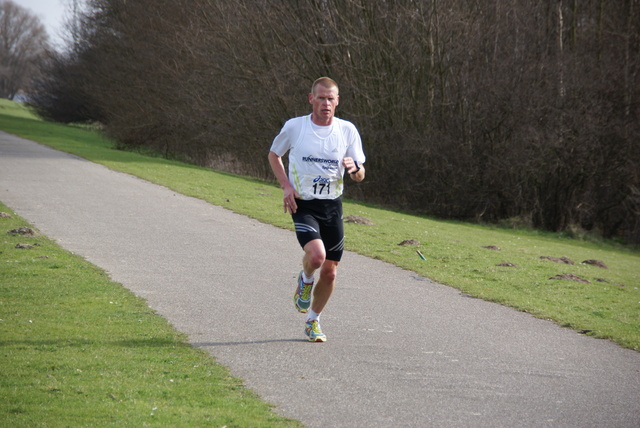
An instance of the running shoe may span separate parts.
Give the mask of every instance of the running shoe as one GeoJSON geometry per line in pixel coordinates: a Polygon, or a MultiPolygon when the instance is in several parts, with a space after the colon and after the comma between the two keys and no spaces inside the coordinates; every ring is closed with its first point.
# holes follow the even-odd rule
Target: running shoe
{"type": "Polygon", "coordinates": [[[313,282],[309,284],[303,282],[302,270],[298,276],[296,290],[293,298],[296,309],[301,313],[307,313],[310,306],[311,295],[311,291],[313,286],[313,282]]]}
{"type": "Polygon", "coordinates": [[[305,333],[309,338],[308,340],[311,342],[326,342],[326,335],[322,333],[319,322],[316,320],[313,321],[307,321],[305,324],[305,333]]]}

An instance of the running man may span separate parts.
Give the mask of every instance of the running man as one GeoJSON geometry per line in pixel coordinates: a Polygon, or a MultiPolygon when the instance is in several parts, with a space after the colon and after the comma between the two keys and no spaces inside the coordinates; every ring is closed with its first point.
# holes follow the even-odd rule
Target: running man
{"type": "Polygon", "coordinates": [[[323,342],[327,339],[320,327],[319,318],[335,287],[337,268],[342,256],[344,245],[344,235],[341,199],[345,170],[353,181],[360,182],[365,178],[365,158],[359,133],[352,123],[334,116],[339,102],[339,90],[336,82],[328,77],[321,77],[313,83],[308,99],[312,107],[312,114],[289,119],[273,141],[268,157],[272,169],[284,192],[283,202],[285,213],[290,213],[295,227],[297,238],[304,251],[302,270],[298,277],[294,297],[294,303],[297,311],[307,314],[305,332],[311,342],[323,342]],[[281,157],[289,151],[288,175],[281,157]],[[319,278],[314,288],[315,273],[319,269],[319,278]]]}

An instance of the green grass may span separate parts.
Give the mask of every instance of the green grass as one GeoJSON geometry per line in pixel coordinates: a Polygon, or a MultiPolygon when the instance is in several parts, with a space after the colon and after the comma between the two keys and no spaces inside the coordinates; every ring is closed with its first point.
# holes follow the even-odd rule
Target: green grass
{"type": "Polygon", "coordinates": [[[38,120],[38,117],[33,114],[30,109],[27,108],[22,104],[15,102],[2,98],[0,98],[0,115],[4,115],[14,117],[34,119],[38,120]]]}
{"type": "MultiPolygon", "coordinates": [[[[28,237],[6,233],[11,230],[29,225],[17,215],[10,218],[0,218],[0,362],[3,368],[0,377],[0,425],[9,427],[60,426],[178,426],[251,427],[300,426],[297,422],[279,417],[238,379],[231,376],[226,368],[216,363],[207,352],[192,348],[184,335],[175,331],[166,320],[149,308],[144,301],[108,278],[104,271],[59,247],[44,236],[28,237]],[[16,249],[16,244],[30,244],[31,249],[16,249]]],[[[10,212],[9,208],[0,203],[0,212],[10,212]]]]}
{"type": "MultiPolygon", "coordinates": [[[[512,230],[455,222],[441,221],[389,211],[345,200],[345,215],[367,216],[373,226],[346,223],[347,249],[397,265],[480,298],[501,303],[599,338],[609,339],[631,349],[640,350],[640,252],[605,243],[583,242],[536,231],[512,230]],[[560,274],[573,274],[588,280],[590,284],[548,278],[560,274]],[[540,256],[569,257],[576,265],[557,264],[540,256]],[[579,263],[587,259],[597,259],[607,264],[608,270],[579,263]],[[421,246],[399,246],[400,241],[415,238],[421,246]],[[504,262],[514,263],[517,267],[495,266],[504,262]],[[500,251],[481,248],[490,245],[498,246],[500,251]],[[415,252],[419,249],[427,260],[422,260],[415,252]]],[[[98,133],[83,128],[46,123],[34,118],[13,103],[0,103],[0,129],[82,157],[116,170],[126,172],[268,223],[291,230],[290,218],[282,213],[280,189],[273,184],[145,155],[115,150],[112,143],[98,133]]],[[[79,322],[60,321],[50,333],[59,340],[10,343],[19,367],[29,366],[27,351],[46,356],[47,352],[73,373],[76,356],[66,356],[57,353],[84,349],[98,340],[83,337],[101,336],[95,326],[87,327],[87,332],[67,338],[63,329],[75,327],[79,322]]],[[[41,373],[7,377],[13,384],[8,388],[17,396],[19,390],[24,396],[12,405],[18,416],[29,402],[28,391],[20,391],[30,385],[63,385],[74,379],[78,381],[78,391],[86,391],[91,383],[72,373],[63,381],[57,376],[50,378],[41,373]]],[[[171,344],[182,351],[188,348],[185,340],[175,333],[164,333],[172,338],[163,337],[155,340],[131,339],[96,343],[118,349],[126,343],[124,348],[132,352],[138,347],[146,351],[148,346],[164,347],[171,344]]],[[[126,373],[138,382],[152,381],[145,376],[147,351],[138,356],[132,356],[126,367],[114,371],[104,370],[108,374],[126,373]]],[[[134,393],[110,392],[105,386],[101,396],[112,394],[117,398],[102,404],[107,408],[139,400],[134,393]]],[[[44,261],[31,256],[22,273],[27,277],[37,274],[37,264],[44,261]]],[[[120,318],[149,311],[141,301],[137,309],[121,308],[120,318]]],[[[196,392],[185,397],[185,406],[203,406],[196,392]]],[[[174,359],[172,367],[184,374],[194,366],[174,359]]],[[[31,281],[26,281],[16,295],[30,296],[31,281]]],[[[231,404],[223,399],[222,408],[234,407],[235,399],[230,399],[231,404]]],[[[105,293],[120,289],[118,285],[108,284],[105,293]]],[[[76,275],[69,275],[67,282],[75,288],[76,275]]],[[[33,329],[34,325],[23,320],[20,328],[33,329]]],[[[237,389],[237,380],[222,388],[237,389]]],[[[66,289],[70,299],[78,299],[74,292],[66,289]]],[[[131,296],[110,301],[137,300],[131,296]]],[[[167,385],[166,380],[156,385],[158,390],[167,385]]],[[[82,317],[83,311],[75,310],[75,316],[82,317]]],[[[239,395],[249,394],[240,387],[239,395]]],[[[369,174],[382,174],[369,168],[369,174]]],[[[5,367],[15,363],[2,361],[5,367]]],[[[149,400],[142,408],[148,410],[149,400]]],[[[265,157],[269,142],[265,142],[265,157]]],[[[63,401],[51,406],[65,405],[63,401]]]]}

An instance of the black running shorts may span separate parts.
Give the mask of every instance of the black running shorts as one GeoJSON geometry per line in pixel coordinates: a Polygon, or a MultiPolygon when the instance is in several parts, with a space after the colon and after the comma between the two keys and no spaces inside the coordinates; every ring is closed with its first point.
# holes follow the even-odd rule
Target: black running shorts
{"type": "Polygon", "coordinates": [[[310,241],[314,239],[322,239],[325,248],[327,260],[340,261],[344,248],[344,236],[342,203],[341,198],[330,200],[315,199],[311,200],[302,200],[296,199],[297,211],[292,216],[298,241],[303,248],[310,241]]]}

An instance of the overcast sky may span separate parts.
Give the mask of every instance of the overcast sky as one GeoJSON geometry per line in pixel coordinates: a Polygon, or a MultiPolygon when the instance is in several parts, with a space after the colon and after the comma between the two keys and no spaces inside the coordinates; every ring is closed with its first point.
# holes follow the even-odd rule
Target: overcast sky
{"type": "Polygon", "coordinates": [[[28,9],[38,17],[44,25],[52,43],[56,46],[63,45],[61,36],[63,21],[66,13],[67,5],[71,3],[71,0],[12,0],[21,7],[28,9]]]}

